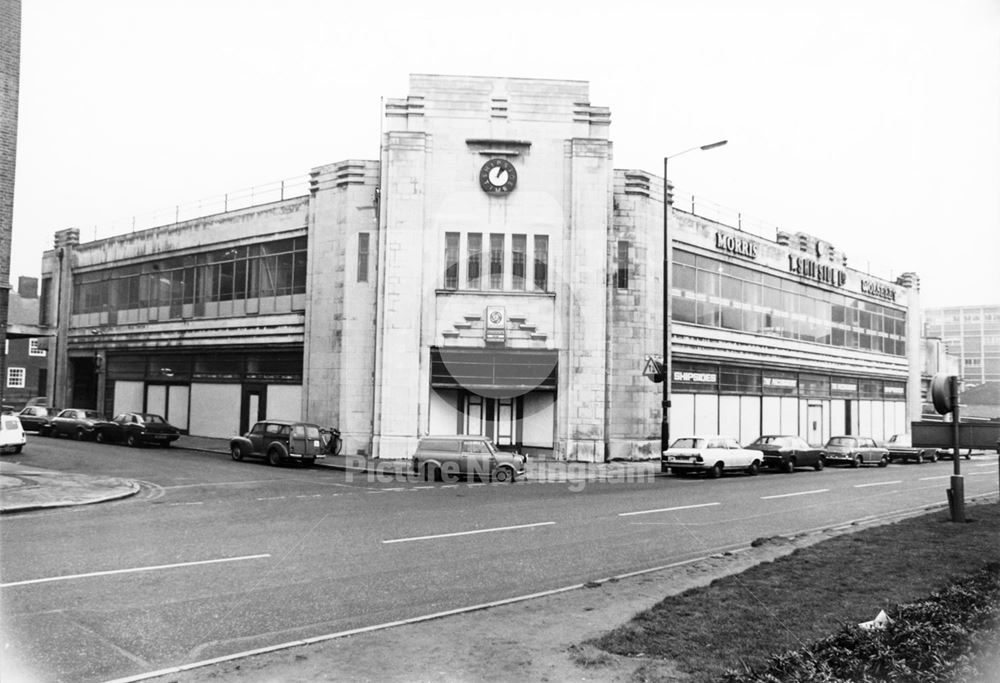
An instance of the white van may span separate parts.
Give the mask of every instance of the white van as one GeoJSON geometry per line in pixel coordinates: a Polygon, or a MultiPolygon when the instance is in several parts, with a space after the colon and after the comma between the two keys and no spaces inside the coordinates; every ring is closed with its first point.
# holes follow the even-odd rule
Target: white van
{"type": "Polygon", "coordinates": [[[0,452],[5,453],[20,453],[26,442],[26,435],[19,419],[16,415],[3,415],[0,419],[0,452]]]}

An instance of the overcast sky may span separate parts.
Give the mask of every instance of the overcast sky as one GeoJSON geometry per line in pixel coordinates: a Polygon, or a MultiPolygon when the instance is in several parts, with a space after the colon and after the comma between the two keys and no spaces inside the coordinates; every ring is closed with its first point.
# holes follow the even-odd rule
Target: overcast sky
{"type": "Polygon", "coordinates": [[[916,270],[925,306],[1000,303],[1000,0],[729,0],[444,2],[263,0],[27,0],[23,1],[20,112],[11,275],[39,275],[41,256],[58,228],[78,227],[85,242],[136,216],[256,185],[304,175],[314,166],[351,158],[377,159],[382,98],[406,97],[411,72],[588,80],[592,104],[611,108],[615,166],[662,174],[663,156],[725,137],[728,146],[672,160],[669,174],[678,188],[772,226],[814,234],[847,253],[849,265],[886,278],[916,270]]]}

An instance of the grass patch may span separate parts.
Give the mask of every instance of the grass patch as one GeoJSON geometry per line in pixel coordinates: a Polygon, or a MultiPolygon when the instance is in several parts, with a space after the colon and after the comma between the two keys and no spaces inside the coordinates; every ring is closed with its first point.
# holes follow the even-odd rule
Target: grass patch
{"type": "MultiPolygon", "coordinates": [[[[766,666],[771,654],[799,650],[840,630],[874,618],[879,611],[916,600],[946,588],[988,564],[1000,562],[1000,505],[986,504],[967,507],[970,524],[952,523],[946,510],[840,536],[797,550],[792,554],[667,599],[589,644],[614,654],[668,659],[692,681],[718,681],[729,670],[755,670],[766,666]]],[[[642,675],[643,680],[653,681],[657,678],[642,675]]]]}

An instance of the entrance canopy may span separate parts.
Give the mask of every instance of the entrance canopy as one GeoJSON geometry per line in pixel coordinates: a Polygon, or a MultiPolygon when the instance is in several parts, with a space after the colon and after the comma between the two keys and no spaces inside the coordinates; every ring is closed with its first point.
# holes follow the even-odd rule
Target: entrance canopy
{"type": "Polygon", "coordinates": [[[556,391],[558,375],[558,352],[545,350],[488,349],[478,348],[449,348],[431,347],[431,387],[438,389],[463,389],[486,397],[503,398],[523,395],[533,391],[556,391]]]}

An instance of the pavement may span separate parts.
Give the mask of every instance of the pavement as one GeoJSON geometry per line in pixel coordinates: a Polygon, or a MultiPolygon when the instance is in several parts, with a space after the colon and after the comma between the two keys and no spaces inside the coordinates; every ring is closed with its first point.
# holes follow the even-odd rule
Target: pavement
{"type": "MultiPolygon", "coordinates": [[[[11,456],[4,456],[0,461],[0,515],[41,509],[98,503],[124,498],[137,494],[140,489],[138,482],[118,477],[100,477],[42,469],[13,461],[11,456]]],[[[558,482],[645,481],[659,475],[659,459],[640,461],[615,461],[604,463],[588,463],[529,458],[526,468],[526,478],[530,481],[558,482]]],[[[363,473],[379,480],[405,479],[413,476],[409,460],[379,460],[357,455],[336,455],[315,462],[316,467],[363,473]]],[[[228,439],[182,435],[174,444],[174,448],[229,455],[228,439]]]]}

